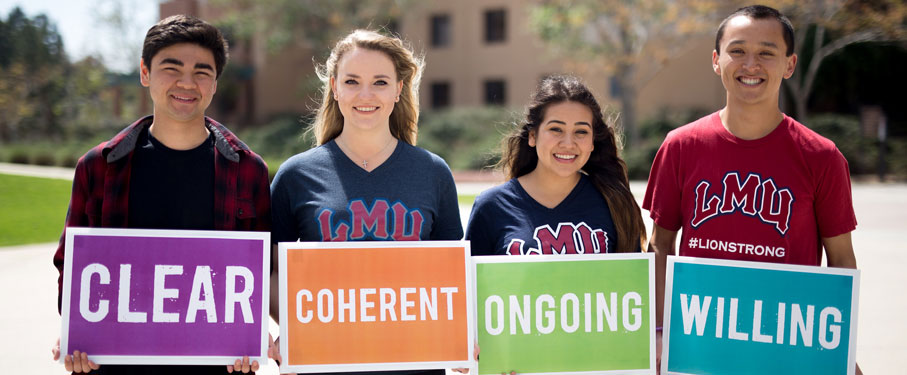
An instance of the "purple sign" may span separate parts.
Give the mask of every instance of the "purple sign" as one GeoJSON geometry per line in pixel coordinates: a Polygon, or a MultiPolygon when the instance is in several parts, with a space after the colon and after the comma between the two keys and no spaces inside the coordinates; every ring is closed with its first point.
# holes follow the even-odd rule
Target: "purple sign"
{"type": "Polygon", "coordinates": [[[87,353],[96,363],[141,364],[229,364],[246,355],[265,364],[267,347],[269,259],[270,238],[268,233],[252,232],[151,230],[81,228],[67,228],[61,351],[68,353],[78,350],[87,353]]]}

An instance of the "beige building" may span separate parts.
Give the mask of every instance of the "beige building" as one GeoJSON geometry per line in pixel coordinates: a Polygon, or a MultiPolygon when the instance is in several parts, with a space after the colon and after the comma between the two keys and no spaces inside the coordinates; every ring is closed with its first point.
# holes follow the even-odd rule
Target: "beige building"
{"type": "MultiPolygon", "coordinates": [[[[501,104],[517,108],[523,105],[539,79],[545,76],[558,73],[569,73],[581,76],[603,100],[613,103],[609,74],[602,70],[572,68],[568,60],[552,54],[543,43],[529,28],[529,6],[532,2],[517,0],[460,0],[456,1],[424,1],[413,7],[400,22],[401,34],[426,53],[427,66],[422,83],[422,103],[425,108],[435,108],[441,106],[477,106],[489,104],[501,104]]],[[[672,60],[640,89],[637,104],[641,119],[654,115],[662,108],[679,109],[695,107],[716,109],[723,106],[725,92],[718,77],[712,72],[710,61],[713,37],[709,36],[692,41],[681,56],[672,60]]]]}
{"type": "MultiPolygon", "coordinates": [[[[552,55],[541,41],[529,29],[528,8],[532,1],[510,0],[461,0],[453,1],[427,0],[413,2],[398,23],[398,32],[426,55],[426,68],[420,89],[422,107],[426,110],[454,107],[471,107],[487,105],[502,105],[514,108],[522,107],[540,78],[552,74],[569,73],[581,76],[603,101],[616,106],[610,78],[605,71],[593,69],[578,70],[565,58],[552,55]]],[[[313,99],[300,96],[301,88],[314,80],[314,70],[310,52],[299,48],[287,48],[279,54],[266,53],[261,40],[247,41],[231,46],[231,63],[248,73],[235,97],[235,109],[218,109],[236,121],[262,122],[277,114],[306,112],[312,108],[313,99]]],[[[659,110],[693,108],[717,109],[723,106],[725,94],[718,77],[712,72],[710,62],[713,38],[709,36],[692,41],[683,53],[658,72],[640,88],[637,103],[638,118],[642,120],[657,114],[659,110]]],[[[208,20],[217,20],[218,13],[212,4],[204,0],[171,0],[160,5],[161,18],[178,13],[189,13],[208,20]]]]}

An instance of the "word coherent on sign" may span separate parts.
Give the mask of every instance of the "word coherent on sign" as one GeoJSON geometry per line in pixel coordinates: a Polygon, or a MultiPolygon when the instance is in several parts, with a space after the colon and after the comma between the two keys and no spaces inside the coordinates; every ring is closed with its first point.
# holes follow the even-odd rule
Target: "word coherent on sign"
{"type": "Polygon", "coordinates": [[[856,331],[859,271],[855,270],[683,257],[669,257],[667,267],[662,368],[664,374],[797,374],[812,373],[853,375],[855,370],[856,331]]]}
{"type": "Polygon", "coordinates": [[[433,369],[471,366],[473,357],[472,308],[468,241],[383,241],[379,242],[303,242],[279,243],[280,329],[281,373],[433,369]]]}
{"type": "Polygon", "coordinates": [[[247,356],[264,364],[267,359],[268,289],[270,234],[262,232],[195,231],[93,228],[67,228],[66,238],[62,316],[61,351],[70,354],[76,350],[88,353],[93,361],[100,364],[232,364],[238,358],[247,356]]]}
{"type": "Polygon", "coordinates": [[[583,255],[542,255],[473,257],[476,277],[476,295],[478,338],[482,358],[479,362],[479,374],[495,374],[515,372],[522,374],[560,373],[565,374],[655,374],[654,299],[654,259],[651,254],[587,254],[583,255]]]}

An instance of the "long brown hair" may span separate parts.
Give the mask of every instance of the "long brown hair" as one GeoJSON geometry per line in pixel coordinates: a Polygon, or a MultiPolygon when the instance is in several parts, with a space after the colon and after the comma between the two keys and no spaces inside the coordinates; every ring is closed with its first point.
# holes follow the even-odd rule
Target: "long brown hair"
{"type": "Polygon", "coordinates": [[[361,48],[381,52],[388,56],[394,65],[398,81],[403,83],[399,101],[395,105],[389,119],[390,132],[394,137],[411,145],[415,145],[418,131],[419,101],[418,90],[424,63],[422,57],[414,54],[410,48],[399,38],[387,36],[368,30],[355,30],[336,44],[325,64],[317,66],[316,71],[323,84],[321,104],[316,117],[313,129],[317,145],[325,144],[340,135],[343,129],[343,116],[334,95],[330,82],[331,77],[336,78],[339,62],[346,54],[356,48],[361,48]]]}
{"type": "Polygon", "coordinates": [[[608,204],[617,234],[617,252],[632,252],[643,247],[646,236],[640,209],[630,190],[626,164],[618,154],[621,143],[615,134],[613,118],[606,119],[601,107],[590,90],[577,77],[567,76],[552,76],[542,80],[533,95],[528,106],[525,120],[517,125],[513,132],[503,140],[503,151],[502,158],[498,165],[509,179],[516,178],[532,172],[538,164],[538,156],[535,149],[529,146],[529,134],[537,131],[543,120],[546,110],[550,105],[565,102],[574,102],[587,106],[593,114],[593,122],[594,148],[588,160],[581,170],[586,173],[608,204]]]}

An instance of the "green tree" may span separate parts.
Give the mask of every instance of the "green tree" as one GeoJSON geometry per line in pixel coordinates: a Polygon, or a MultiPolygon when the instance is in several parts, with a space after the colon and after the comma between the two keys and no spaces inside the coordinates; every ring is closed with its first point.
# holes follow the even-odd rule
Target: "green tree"
{"type": "MultiPolygon", "coordinates": [[[[92,17],[97,25],[97,29],[105,33],[106,46],[96,45],[95,48],[104,48],[107,52],[102,54],[100,50],[93,52],[102,57],[96,57],[105,63],[105,67],[124,72],[138,71],[139,63],[144,37],[148,27],[144,19],[137,23],[139,5],[143,0],[93,0],[92,9],[93,13],[92,17]]],[[[157,18],[153,18],[152,22],[156,22],[157,18]]]]}
{"type": "MultiPolygon", "coordinates": [[[[318,62],[323,62],[327,57],[334,43],[355,28],[368,28],[395,32],[396,22],[408,0],[261,0],[257,1],[239,0],[212,0],[222,12],[214,22],[226,32],[234,49],[250,51],[263,47],[269,53],[277,55],[286,50],[296,49],[309,53],[318,62]]],[[[297,96],[302,97],[313,97],[321,86],[316,77],[310,75],[298,82],[297,96]]],[[[233,61],[234,69],[224,73],[240,76],[239,82],[250,79],[253,72],[251,61],[233,61]]],[[[230,100],[225,95],[219,102],[230,100]]]]}
{"type": "Polygon", "coordinates": [[[874,42],[903,42],[907,36],[907,3],[901,0],[767,0],[766,5],[775,7],[790,18],[795,27],[795,50],[799,59],[797,68],[792,78],[784,81],[793,102],[796,115],[803,121],[809,116],[808,101],[813,91],[819,69],[826,58],[841,51],[846,47],[857,43],[874,42]]]}
{"type": "Polygon", "coordinates": [[[53,23],[45,15],[39,15],[30,20],[19,8],[14,8],[0,28],[0,53],[3,57],[0,61],[0,128],[0,141],[6,141],[42,134],[58,134],[61,126],[62,102],[66,95],[65,89],[69,66],[63,47],[62,39],[53,23]]]}
{"type": "Polygon", "coordinates": [[[683,52],[690,38],[712,30],[717,2],[709,0],[641,0],[633,1],[611,0],[542,0],[530,9],[531,28],[555,52],[569,57],[571,61],[580,65],[594,66],[611,74],[615,93],[620,103],[621,117],[623,125],[631,144],[637,144],[639,137],[636,115],[636,101],[639,90],[669,61],[683,52]]]}
{"type": "Polygon", "coordinates": [[[383,28],[393,30],[396,26],[396,20],[401,14],[408,0],[372,0],[368,1],[350,0],[263,0],[259,1],[237,0],[215,0],[226,11],[217,23],[229,26],[238,36],[249,39],[254,38],[265,43],[269,51],[276,52],[288,47],[304,48],[313,52],[316,57],[326,56],[334,42],[354,28],[383,28]]]}

